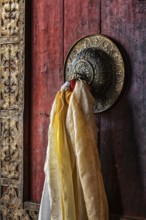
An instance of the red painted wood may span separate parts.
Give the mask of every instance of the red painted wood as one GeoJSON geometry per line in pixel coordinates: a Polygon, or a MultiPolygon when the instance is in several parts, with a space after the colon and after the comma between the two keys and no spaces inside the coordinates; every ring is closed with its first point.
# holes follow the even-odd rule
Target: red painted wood
{"type": "Polygon", "coordinates": [[[100,137],[100,143],[102,166],[110,207],[110,212],[114,214],[120,214],[124,216],[130,216],[139,218],[141,217],[146,218],[146,149],[145,151],[146,142],[146,73],[145,57],[146,51],[146,45],[145,41],[146,35],[146,7],[142,10],[142,3],[146,5],[146,1],[140,1],[134,0],[124,1],[120,0],[116,1],[102,0],[101,12],[102,16],[102,25],[101,27],[102,33],[111,37],[119,42],[126,51],[122,51],[126,61],[126,68],[129,79],[129,83],[127,91],[121,102],[112,109],[107,112],[102,114],[101,118],[100,137]]]}
{"type": "Polygon", "coordinates": [[[74,40],[76,40],[81,37],[88,34],[93,34],[99,31],[99,4],[97,0],[87,1],[78,1],[75,5],[73,1],[63,1],[56,0],[49,1],[34,0],[32,5],[33,9],[33,22],[32,27],[33,31],[32,46],[33,55],[32,60],[32,91],[31,122],[30,155],[29,159],[30,161],[30,172],[29,176],[30,188],[30,197],[31,201],[38,202],[40,201],[44,178],[43,170],[46,153],[48,125],[49,123],[49,116],[53,100],[57,91],[63,82],[64,75],[63,74],[63,53],[68,50],[74,40]],[[71,24],[71,16],[75,16],[72,20],[72,27],[71,24]],[[71,37],[74,31],[74,38],[71,37]],[[75,23],[78,21],[79,19],[79,23],[75,23]]]}
{"type": "Polygon", "coordinates": [[[76,1],[70,0],[64,0],[64,54],[66,58],[66,56],[69,50],[76,41],[83,37],[87,35],[100,33],[100,1],[98,0],[83,0],[85,1],[80,0],[76,1]]]}
{"type": "Polygon", "coordinates": [[[70,0],[33,0],[33,13],[32,28],[33,32],[32,45],[32,78],[31,82],[32,86],[31,93],[31,114],[26,116],[28,120],[25,137],[29,156],[27,165],[29,178],[29,183],[25,182],[29,187],[29,200],[35,202],[40,202],[41,195],[44,179],[43,167],[46,154],[47,138],[50,111],[53,100],[56,93],[63,81],[63,65],[64,59],[73,43],[83,36],[91,34],[100,33],[107,35],[119,42],[125,61],[128,84],[128,88],[122,100],[110,110],[97,116],[97,121],[100,131],[100,153],[102,168],[110,209],[110,213],[116,215],[137,217],[135,219],[146,218],[146,155],[145,150],[146,136],[145,132],[146,126],[146,92],[145,88],[146,84],[146,67],[145,62],[146,46],[145,42],[146,32],[146,1],[134,0],[125,1],[119,0],[115,1],[107,0],[80,0],[76,1],[70,0]]]}
{"type": "Polygon", "coordinates": [[[48,137],[48,133],[49,117],[52,101],[56,93],[59,88],[61,83],[63,63],[63,51],[62,47],[63,43],[63,27],[62,29],[63,20],[62,1],[58,0],[52,1],[43,0],[45,1],[37,0],[33,0],[33,22],[32,26],[33,30],[32,47],[33,54],[32,55],[32,92],[31,121],[31,129],[30,136],[31,134],[30,147],[31,147],[30,154],[30,193],[31,191],[30,200],[36,202],[40,202],[41,196],[44,180],[44,163],[46,155],[46,149],[48,137]]]}

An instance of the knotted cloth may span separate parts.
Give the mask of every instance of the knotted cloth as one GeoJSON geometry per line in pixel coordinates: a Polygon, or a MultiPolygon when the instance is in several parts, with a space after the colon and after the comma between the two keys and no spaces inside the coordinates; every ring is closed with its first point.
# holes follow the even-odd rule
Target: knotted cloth
{"type": "Polygon", "coordinates": [[[49,197],[49,205],[48,203],[49,216],[43,215],[43,202],[40,209],[39,220],[104,220],[108,220],[108,206],[102,178],[100,162],[97,147],[97,129],[93,111],[94,99],[87,84],[83,81],[80,80],[76,82],[74,90],[72,92],[70,89],[60,90],[57,94],[53,104],[50,117],[49,136],[45,166],[44,170],[46,175],[45,188],[47,188],[49,197]]]}

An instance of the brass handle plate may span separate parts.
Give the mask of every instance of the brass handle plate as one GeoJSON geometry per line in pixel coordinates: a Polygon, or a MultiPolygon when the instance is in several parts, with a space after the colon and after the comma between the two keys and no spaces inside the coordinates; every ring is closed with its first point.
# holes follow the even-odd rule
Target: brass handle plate
{"type": "Polygon", "coordinates": [[[119,96],[122,90],[124,83],[125,73],[124,62],[121,54],[119,50],[115,44],[108,38],[102,35],[91,35],[83,38],[76,42],[70,50],[66,58],[64,71],[65,77],[65,81],[69,81],[72,79],[77,79],[79,78],[85,80],[91,87],[93,96],[95,97],[96,101],[94,108],[94,112],[97,113],[104,111],[111,107],[115,103],[119,96]]]}

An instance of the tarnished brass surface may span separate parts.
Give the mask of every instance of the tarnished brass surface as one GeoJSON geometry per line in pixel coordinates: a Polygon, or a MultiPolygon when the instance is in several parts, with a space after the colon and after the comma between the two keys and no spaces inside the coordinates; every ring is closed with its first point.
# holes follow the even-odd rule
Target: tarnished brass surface
{"type": "Polygon", "coordinates": [[[77,79],[79,78],[84,80],[91,85],[92,92],[96,100],[95,109],[95,113],[104,111],[109,108],[114,104],[122,90],[124,82],[124,74],[125,76],[124,67],[124,63],[120,52],[115,44],[111,40],[106,37],[102,35],[92,35],[83,38],[76,42],[71,49],[67,57],[65,64],[65,80],[68,81],[74,78],[77,79]]]}

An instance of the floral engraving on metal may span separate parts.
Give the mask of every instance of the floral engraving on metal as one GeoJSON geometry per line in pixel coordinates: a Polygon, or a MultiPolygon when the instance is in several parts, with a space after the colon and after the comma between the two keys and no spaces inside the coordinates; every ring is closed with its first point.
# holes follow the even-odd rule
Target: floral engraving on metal
{"type": "Polygon", "coordinates": [[[0,198],[1,196],[0,203],[1,201],[0,211],[3,219],[29,219],[28,215],[23,208],[23,143],[23,122],[24,100],[24,26],[25,4],[25,0],[1,0],[0,3],[0,176],[0,198]]]}
{"type": "Polygon", "coordinates": [[[92,35],[83,38],[76,42],[68,53],[65,64],[65,71],[64,69],[65,76],[65,80],[68,81],[74,78],[77,79],[79,78],[85,80],[91,87],[93,95],[96,99],[96,103],[94,108],[94,112],[96,113],[104,111],[111,107],[115,103],[119,96],[123,88],[125,71],[124,68],[124,63],[120,52],[116,45],[108,38],[102,35],[92,35]]]}
{"type": "Polygon", "coordinates": [[[30,219],[25,210],[23,209],[21,201],[18,197],[17,190],[18,189],[16,189],[11,186],[9,187],[8,188],[6,192],[5,191],[1,200],[1,204],[3,208],[2,209],[2,219],[17,219],[30,220],[30,219]]]}

